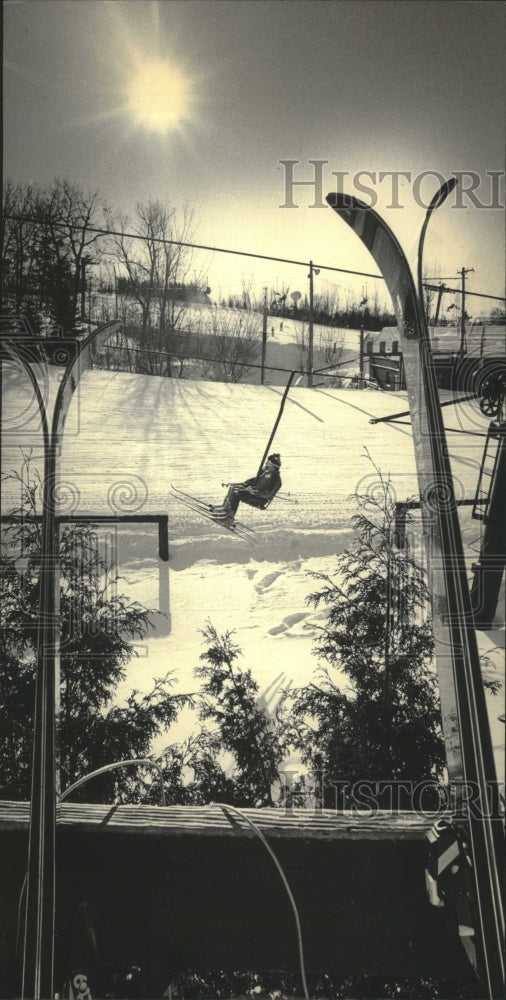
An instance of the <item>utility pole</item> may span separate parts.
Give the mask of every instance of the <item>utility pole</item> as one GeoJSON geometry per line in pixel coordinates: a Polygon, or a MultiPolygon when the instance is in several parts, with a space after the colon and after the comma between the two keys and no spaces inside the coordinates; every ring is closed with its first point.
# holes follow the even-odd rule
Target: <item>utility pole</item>
{"type": "Polygon", "coordinates": [[[263,317],[262,340],[261,372],[261,384],[264,385],[265,379],[265,366],[266,352],[267,330],[267,320],[268,316],[267,303],[267,287],[264,287],[264,294],[263,317]]]}
{"type": "Polygon", "coordinates": [[[92,256],[86,254],[81,258],[80,267],[80,303],[81,321],[86,322],[86,294],[88,294],[88,322],[91,322],[91,277],[88,269],[90,264],[94,263],[92,256]]]}
{"type": "MultiPolygon", "coordinates": [[[[443,294],[447,292],[453,291],[442,283],[438,285],[433,285],[429,284],[425,286],[429,291],[438,291],[437,303],[433,320],[433,326],[437,326],[439,319],[441,305],[443,294]]],[[[427,315],[428,323],[430,318],[427,315]]]]}
{"type": "Polygon", "coordinates": [[[443,294],[445,290],[445,286],[443,284],[439,284],[437,302],[434,319],[434,326],[438,326],[437,325],[439,318],[441,303],[443,294]]]}
{"type": "Polygon", "coordinates": [[[313,267],[313,262],[310,260],[309,265],[310,268],[308,277],[309,279],[309,320],[308,343],[308,387],[313,387],[313,343],[314,339],[313,324],[313,276],[319,274],[319,269],[313,267]]]}
{"type": "Polygon", "coordinates": [[[467,268],[462,267],[457,273],[461,275],[462,289],[461,322],[460,341],[460,354],[463,355],[466,353],[465,315],[465,278],[467,273],[474,272],[474,268],[467,268]]]}
{"type": "Polygon", "coordinates": [[[362,389],[364,385],[364,326],[361,324],[360,331],[359,354],[359,366],[360,388],[362,389]]]}
{"type": "Polygon", "coordinates": [[[84,256],[81,261],[80,290],[80,297],[81,301],[80,308],[81,313],[80,318],[83,323],[86,319],[86,268],[87,260],[84,256]]]}

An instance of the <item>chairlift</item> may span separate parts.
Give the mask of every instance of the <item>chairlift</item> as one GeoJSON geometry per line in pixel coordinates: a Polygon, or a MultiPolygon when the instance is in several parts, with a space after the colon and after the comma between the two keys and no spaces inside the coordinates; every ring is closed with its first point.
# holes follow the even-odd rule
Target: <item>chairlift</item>
{"type": "MultiPolygon", "coordinates": [[[[257,475],[259,476],[264,466],[282,415],[287,396],[295,376],[297,372],[291,371],[290,375],[281,400],[280,408],[258,469],[257,475]]],[[[241,498],[241,502],[258,509],[265,510],[270,504],[281,487],[278,487],[270,497],[264,498],[252,495],[241,498]]]]}

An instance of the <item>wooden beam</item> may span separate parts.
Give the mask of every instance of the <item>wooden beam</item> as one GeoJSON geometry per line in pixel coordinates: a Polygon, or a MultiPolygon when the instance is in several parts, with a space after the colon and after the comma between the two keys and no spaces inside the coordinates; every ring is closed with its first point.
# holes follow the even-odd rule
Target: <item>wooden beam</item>
{"type": "MultiPolygon", "coordinates": [[[[182,836],[219,836],[232,838],[255,837],[254,833],[248,825],[226,813],[218,804],[206,806],[166,806],[122,805],[118,806],[66,802],[57,806],[57,823],[59,827],[93,830],[97,833],[139,834],[147,836],[173,835],[182,836]]],[[[354,810],[344,811],[264,808],[240,810],[268,837],[314,840],[423,840],[426,832],[440,814],[421,814],[412,812],[368,811],[360,813],[354,810]]],[[[29,808],[28,802],[0,802],[0,830],[22,830],[28,826],[29,808]]]]}

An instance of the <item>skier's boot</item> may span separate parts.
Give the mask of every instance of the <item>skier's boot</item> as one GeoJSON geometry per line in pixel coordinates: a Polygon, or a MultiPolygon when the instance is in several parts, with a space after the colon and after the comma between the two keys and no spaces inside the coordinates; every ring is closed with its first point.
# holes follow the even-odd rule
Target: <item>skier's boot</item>
{"type": "Polygon", "coordinates": [[[235,522],[234,513],[228,505],[224,505],[213,509],[213,516],[215,520],[229,528],[234,526],[235,522]]]}

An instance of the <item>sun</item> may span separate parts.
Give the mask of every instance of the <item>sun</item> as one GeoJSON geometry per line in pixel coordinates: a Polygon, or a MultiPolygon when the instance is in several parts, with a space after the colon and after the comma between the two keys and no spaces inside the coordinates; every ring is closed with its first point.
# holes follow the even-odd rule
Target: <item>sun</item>
{"type": "Polygon", "coordinates": [[[139,65],[131,82],[127,88],[127,107],[137,124],[151,130],[163,133],[179,127],[191,115],[192,97],[190,82],[177,67],[164,60],[159,60],[139,65]]]}

